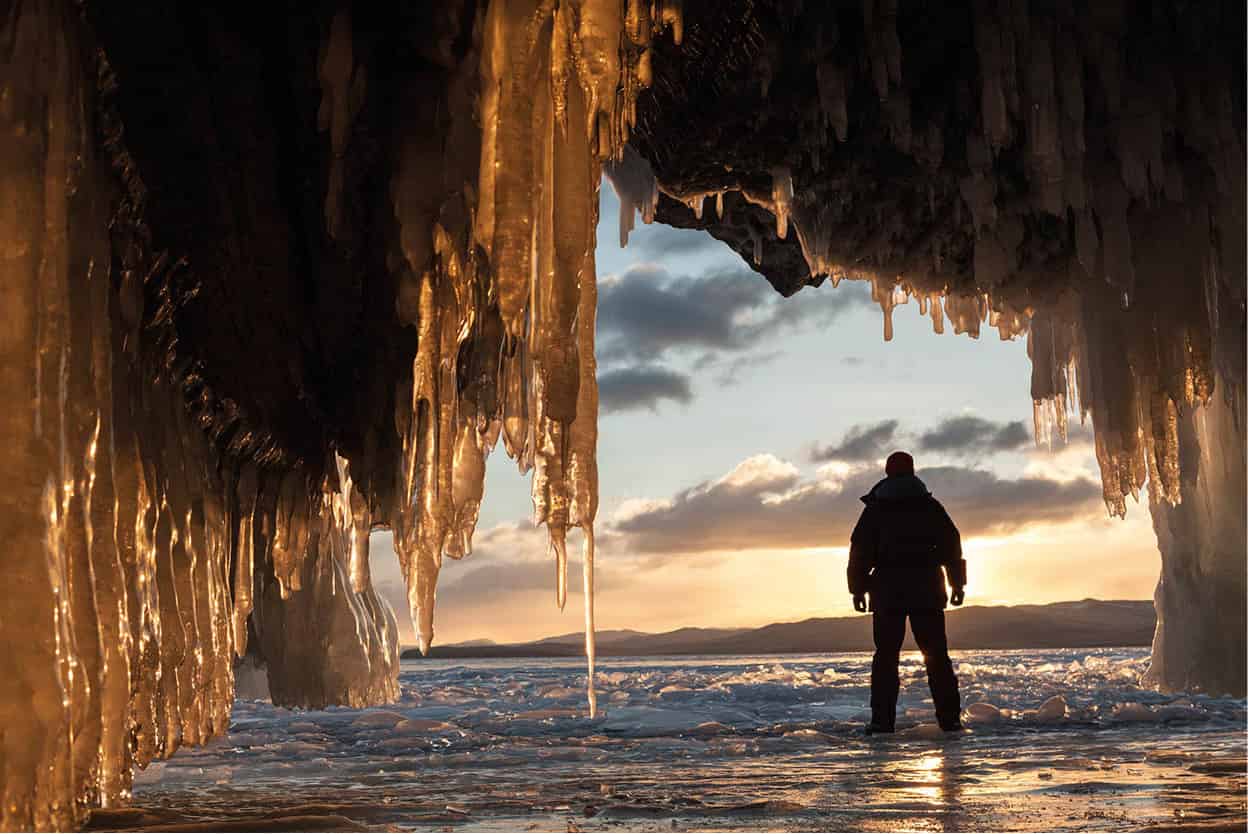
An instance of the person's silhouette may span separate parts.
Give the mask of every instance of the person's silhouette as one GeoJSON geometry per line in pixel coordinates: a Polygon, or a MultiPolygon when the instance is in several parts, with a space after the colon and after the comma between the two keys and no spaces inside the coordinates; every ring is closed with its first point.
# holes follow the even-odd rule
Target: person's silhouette
{"type": "Polygon", "coordinates": [[[960,700],[957,681],[948,652],[944,615],[945,604],[962,605],[966,580],[966,565],[962,556],[959,531],[945,510],[915,475],[913,458],[905,452],[894,452],[886,461],[886,477],[861,499],[866,504],[852,535],[847,580],[856,611],[872,610],[875,651],[871,675],[871,720],[867,733],[893,732],[899,687],[898,662],[908,616],[915,641],[924,655],[927,675],[939,725],[947,731],[960,730],[960,700]],[[946,596],[946,577],[953,592],[946,596]]]}

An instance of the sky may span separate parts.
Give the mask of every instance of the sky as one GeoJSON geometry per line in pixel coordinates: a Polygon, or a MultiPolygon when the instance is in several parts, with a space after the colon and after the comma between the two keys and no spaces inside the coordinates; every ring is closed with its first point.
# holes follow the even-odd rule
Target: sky
{"type": "MultiPolygon", "coordinates": [[[[596,622],[599,629],[669,630],[684,627],[744,627],[853,613],[845,579],[848,539],[865,494],[882,475],[884,457],[900,448],[914,454],[917,472],[959,525],[968,566],[967,604],[1025,604],[1080,599],[1150,599],[1161,564],[1145,501],[1129,505],[1126,521],[1107,518],[1089,429],[1075,427],[1066,445],[1038,449],[1033,439],[1026,337],[1005,342],[986,324],[978,341],[950,331],[937,336],[914,302],[894,310],[895,337],[884,342],[882,314],[863,282],[825,283],[784,299],[730,249],[704,232],[637,223],[626,248],[618,247],[618,199],[604,181],[598,239],[599,310],[597,344],[601,409],[598,456],[601,500],[596,531],[596,622]]],[[[481,640],[515,642],[578,631],[583,627],[579,531],[571,534],[568,602],[562,613],[556,605],[554,562],[543,530],[532,528],[529,485],[499,446],[489,460],[485,495],[472,555],[443,565],[437,595],[435,643],[481,640]]],[[[370,539],[374,585],[397,611],[403,645],[414,644],[402,582],[388,532],[370,539]]]]}

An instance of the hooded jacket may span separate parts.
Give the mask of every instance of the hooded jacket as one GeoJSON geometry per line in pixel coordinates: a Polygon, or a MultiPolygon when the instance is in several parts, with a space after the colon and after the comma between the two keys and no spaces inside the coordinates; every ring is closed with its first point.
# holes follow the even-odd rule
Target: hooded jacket
{"type": "Polygon", "coordinates": [[[921,480],[912,475],[886,477],[861,499],[865,506],[852,534],[848,570],[848,582],[851,595],[869,594],[871,610],[943,609],[948,602],[945,579],[952,588],[963,588],[966,582],[966,566],[962,555],[959,532],[942,505],[931,494],[921,480]]]}

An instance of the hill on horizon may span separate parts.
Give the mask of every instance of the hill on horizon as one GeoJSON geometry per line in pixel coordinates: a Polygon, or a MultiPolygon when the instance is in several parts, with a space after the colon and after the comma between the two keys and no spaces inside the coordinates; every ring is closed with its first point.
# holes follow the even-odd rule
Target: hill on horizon
{"type": "MultiPolygon", "coordinates": [[[[1089,600],[1010,606],[969,606],[945,611],[951,649],[1078,648],[1151,645],[1156,619],[1153,602],[1146,600],[1089,600]]],[[[597,633],[598,656],[806,654],[872,650],[870,614],[844,617],[821,618],[749,628],[733,629],[687,627],[657,634],[625,630],[607,630],[597,633]]],[[[575,632],[522,643],[502,644],[479,640],[431,648],[430,658],[549,657],[574,657],[583,653],[583,636],[575,632]]],[[[402,658],[421,658],[416,648],[404,649],[402,658]]],[[[907,635],[905,649],[916,649],[911,636],[907,635]]]]}

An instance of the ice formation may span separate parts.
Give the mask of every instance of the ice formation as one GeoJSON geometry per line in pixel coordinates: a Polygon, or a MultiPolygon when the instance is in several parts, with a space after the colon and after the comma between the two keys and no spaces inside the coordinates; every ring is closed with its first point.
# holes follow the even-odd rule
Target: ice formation
{"type": "Polygon", "coordinates": [[[535,521],[549,529],[557,605],[566,603],[568,530],[582,530],[591,711],[593,707],[593,525],[597,510],[594,238],[599,175],[605,168],[622,198],[620,239],[641,219],[710,229],[788,295],[827,278],[869,281],[889,338],[895,308],[912,300],[937,331],[1028,337],[1037,439],[1061,438],[1071,417],[1092,423],[1108,509],[1120,516],[1145,488],[1163,558],[1151,679],[1159,688],[1245,692],[1245,195],[1242,4],[983,4],[942,15],[905,1],[815,5],[783,0],[466,0],[394,10],[339,4],[298,21],[224,20],[210,5],[42,1],[0,11],[0,297],[4,298],[0,385],[7,398],[0,456],[11,482],[0,498],[6,557],[0,672],[0,821],[7,829],[73,827],[89,807],[125,802],[133,769],[225,730],[237,663],[264,670],[275,703],[308,707],[385,702],[397,696],[397,622],[368,577],[368,532],[391,527],[421,648],[431,644],[441,560],[468,555],[483,493],[486,456],[499,442],[531,478],[535,521]]]}
{"type": "Polygon", "coordinates": [[[649,163],[638,155],[630,146],[625,145],[620,161],[608,160],[604,166],[604,172],[610,181],[619,199],[619,242],[621,247],[626,246],[638,213],[646,224],[654,223],[654,214],[659,198],[659,187],[649,163]]]}
{"type": "Polygon", "coordinates": [[[978,337],[986,323],[1005,339],[1027,336],[1037,441],[1064,438],[1072,417],[1092,426],[1109,514],[1121,516],[1146,488],[1163,558],[1152,680],[1162,688],[1245,691],[1245,368],[1245,153],[1242,39],[1213,33],[1243,29],[1243,8],[1213,2],[1197,17],[1129,2],[1096,9],[987,3],[937,16],[905,3],[867,3],[860,9],[862,33],[846,24],[855,14],[793,5],[778,37],[763,14],[691,36],[686,51],[766,56],[768,93],[759,93],[756,81],[658,53],[653,110],[645,110],[632,144],[651,165],[661,193],[654,220],[708,231],[734,248],[786,296],[826,278],[868,280],[890,339],[895,308],[915,297],[935,328],[978,337]],[[695,108],[703,122],[691,137],[658,121],[657,115],[695,108]],[[725,211],[714,220],[696,211],[690,197],[724,193],[725,211]],[[949,68],[949,51],[965,51],[968,72],[949,68]]]}
{"type": "MultiPolygon", "coordinates": [[[[593,711],[593,524],[597,509],[594,237],[601,162],[622,157],[638,93],[651,77],[649,43],[665,29],[681,32],[679,3],[493,1],[476,18],[474,48],[451,68],[447,99],[471,102],[479,86],[479,123],[468,106],[448,116],[455,152],[444,152],[419,123],[400,126],[389,193],[398,242],[392,259],[397,319],[415,329],[415,348],[394,398],[398,453],[387,478],[378,477],[377,438],[366,437],[362,453],[330,438],[320,461],[250,427],[256,416],[214,390],[203,361],[181,347],[180,314],[201,290],[202,271],[154,245],[144,173],[130,155],[117,101],[123,92],[87,18],[70,3],[21,4],[5,11],[0,82],[4,208],[0,213],[6,329],[0,385],[6,393],[4,462],[13,482],[0,499],[10,577],[2,593],[5,638],[0,689],[2,822],[5,829],[74,827],[88,808],[125,802],[134,768],[225,731],[234,694],[234,658],[264,667],[274,703],[306,707],[384,703],[397,697],[398,638],[394,614],[373,589],[368,571],[369,531],[392,525],[422,650],[432,642],[436,580],[443,558],[467,556],[483,492],[484,460],[500,436],[524,472],[532,467],[535,520],[547,526],[558,569],[558,605],[566,600],[566,531],[582,529],[590,706],[593,711]]],[[[351,243],[351,144],[368,94],[350,13],[335,13],[319,48],[317,128],[329,142],[321,222],[328,239],[351,243]]]]}

